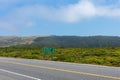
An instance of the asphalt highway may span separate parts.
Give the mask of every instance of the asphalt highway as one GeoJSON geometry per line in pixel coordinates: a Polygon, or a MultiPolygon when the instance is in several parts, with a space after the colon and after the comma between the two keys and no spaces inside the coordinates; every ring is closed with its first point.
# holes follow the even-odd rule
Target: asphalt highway
{"type": "Polygon", "coordinates": [[[0,80],[120,80],[120,67],[112,67],[102,66],[86,64],[66,63],[68,62],[56,62],[52,61],[38,60],[26,59],[10,58],[0,57],[0,80]]]}

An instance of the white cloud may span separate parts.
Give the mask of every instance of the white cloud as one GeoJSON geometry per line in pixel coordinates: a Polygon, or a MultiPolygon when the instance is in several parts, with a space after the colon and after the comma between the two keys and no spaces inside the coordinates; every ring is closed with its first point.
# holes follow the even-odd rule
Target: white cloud
{"type": "MultiPolygon", "coordinates": [[[[8,27],[13,28],[18,27],[16,28],[23,27],[30,27],[35,26],[38,22],[35,21],[41,19],[46,19],[55,21],[70,22],[70,23],[73,22],[78,22],[85,19],[90,18],[96,17],[98,16],[103,17],[120,18],[120,8],[118,7],[113,7],[117,5],[118,5],[118,4],[110,6],[111,5],[97,5],[94,3],[92,2],[95,0],[83,0],[79,1],[79,2],[75,4],[71,4],[64,6],[62,6],[58,8],[50,7],[51,6],[35,5],[26,5],[19,7],[14,8],[10,11],[4,16],[1,17],[0,22],[0,28],[1,26],[4,27],[8,27]]],[[[1,4],[2,2],[3,1],[5,3],[9,3],[10,5],[9,1],[10,2],[12,3],[10,4],[17,3],[17,0],[3,0],[5,1],[1,0],[0,1],[1,4]]],[[[18,0],[19,1],[21,0],[18,0]]]]}
{"type": "Polygon", "coordinates": [[[61,8],[60,8],[53,13],[55,15],[54,13],[56,13],[57,16],[56,17],[57,19],[55,20],[59,20],[67,22],[77,22],[81,20],[89,18],[97,17],[101,16],[100,17],[117,18],[120,18],[120,7],[117,6],[120,5],[119,3],[112,5],[114,4],[109,5],[111,4],[107,5],[95,5],[92,0],[83,0],[81,1],[77,2],[79,3],[69,5],[65,7],[61,8]]]}
{"type": "Polygon", "coordinates": [[[81,1],[76,4],[72,4],[64,8],[61,8],[58,12],[59,15],[58,16],[60,15],[60,18],[63,18],[61,20],[69,22],[75,22],[85,18],[91,17],[95,15],[96,15],[96,8],[95,7],[91,2],[87,1],[81,1]]]}
{"type": "Polygon", "coordinates": [[[97,11],[97,15],[103,17],[118,18],[120,18],[120,8],[116,8],[104,7],[99,7],[97,11]]]}
{"type": "Polygon", "coordinates": [[[91,3],[87,1],[83,1],[81,2],[81,1],[76,4],[71,4],[67,6],[63,6],[59,8],[56,8],[47,6],[35,5],[30,5],[29,7],[29,5],[14,9],[14,11],[8,14],[6,18],[8,18],[16,21],[17,18],[17,21],[30,20],[34,19],[32,18],[42,19],[40,18],[44,19],[43,18],[51,20],[61,21],[66,22],[75,22],[83,19],[86,18],[92,17],[96,15],[96,10],[95,6],[91,3]]]}

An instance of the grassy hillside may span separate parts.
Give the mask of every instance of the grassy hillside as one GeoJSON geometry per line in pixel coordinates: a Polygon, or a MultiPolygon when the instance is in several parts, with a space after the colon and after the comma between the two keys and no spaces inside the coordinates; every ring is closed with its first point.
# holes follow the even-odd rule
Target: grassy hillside
{"type": "Polygon", "coordinates": [[[91,48],[54,48],[56,49],[54,54],[43,54],[42,52],[42,48],[40,47],[5,47],[3,48],[4,47],[0,48],[0,56],[11,57],[16,57],[23,58],[32,59],[49,60],[58,61],[71,62],[80,63],[95,64],[100,65],[115,66],[119,66],[120,68],[120,47],[107,47],[91,48]]]}
{"type": "Polygon", "coordinates": [[[30,44],[31,44],[36,37],[25,37],[11,36],[0,36],[0,46],[4,46],[2,47],[7,46],[11,46],[18,45],[27,44],[25,45],[30,44]]]}
{"type": "Polygon", "coordinates": [[[65,48],[70,47],[109,47],[120,46],[120,37],[112,36],[87,36],[89,37],[85,36],[87,37],[83,36],[85,37],[75,36],[47,36],[41,37],[43,36],[39,37],[41,36],[25,37],[9,36],[2,36],[4,37],[0,37],[0,46],[16,46],[14,45],[19,46],[32,46],[47,47],[67,47],[65,48]]]}

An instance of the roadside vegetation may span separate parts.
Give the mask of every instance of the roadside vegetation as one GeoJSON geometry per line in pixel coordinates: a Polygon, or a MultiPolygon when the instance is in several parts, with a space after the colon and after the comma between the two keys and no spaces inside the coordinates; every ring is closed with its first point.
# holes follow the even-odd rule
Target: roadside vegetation
{"type": "Polygon", "coordinates": [[[113,66],[120,67],[120,47],[103,47],[91,48],[87,47],[86,49],[86,47],[82,48],[55,48],[55,53],[53,54],[47,53],[49,54],[43,54],[42,52],[42,48],[40,47],[1,47],[0,50],[0,56],[7,57],[23,58],[32,59],[47,60],[56,61],[71,62],[80,63],[95,64],[100,65],[113,66]]]}

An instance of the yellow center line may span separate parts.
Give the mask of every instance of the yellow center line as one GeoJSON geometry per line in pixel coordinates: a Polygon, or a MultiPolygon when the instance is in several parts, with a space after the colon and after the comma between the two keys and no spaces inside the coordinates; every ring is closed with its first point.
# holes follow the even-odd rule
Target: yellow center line
{"type": "Polygon", "coordinates": [[[120,77],[108,76],[100,74],[96,74],[84,72],[80,72],[72,70],[61,69],[59,68],[55,68],[43,66],[34,65],[30,64],[26,64],[17,62],[13,62],[4,60],[0,60],[0,62],[2,62],[6,63],[19,65],[32,67],[35,68],[40,68],[44,69],[53,70],[65,72],[73,73],[77,74],[81,74],[91,76],[98,77],[107,78],[111,79],[120,80],[120,77]]]}

